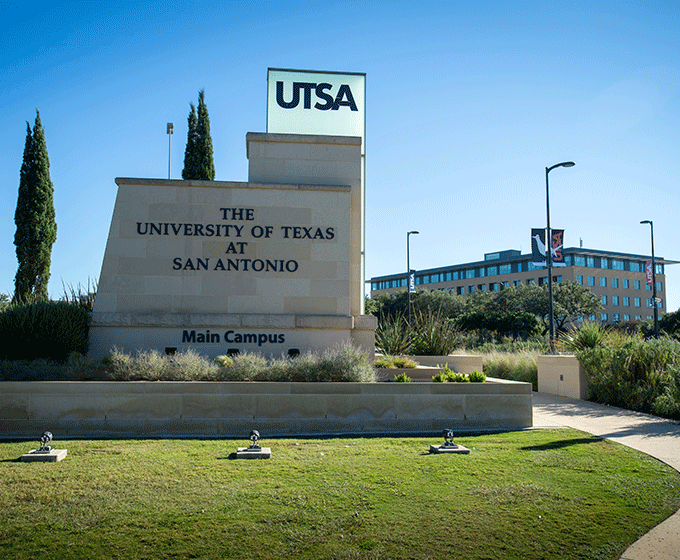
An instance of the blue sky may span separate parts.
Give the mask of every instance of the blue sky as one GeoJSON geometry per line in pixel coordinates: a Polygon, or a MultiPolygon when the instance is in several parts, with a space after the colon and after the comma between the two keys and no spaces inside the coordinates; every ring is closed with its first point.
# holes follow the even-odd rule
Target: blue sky
{"type": "MultiPolygon", "coordinates": [[[[247,181],[246,132],[265,132],[267,67],[367,73],[367,199],[366,278],[406,270],[406,231],[420,230],[411,240],[411,265],[420,269],[483,259],[483,253],[509,249],[530,250],[530,228],[545,226],[545,167],[568,159],[578,165],[551,171],[551,226],[565,229],[565,244],[603,250],[650,254],[649,227],[638,222],[654,220],[656,255],[680,260],[680,142],[680,4],[676,2],[273,2],[164,1],[160,2],[0,2],[0,101],[0,292],[11,293],[16,270],[14,213],[26,126],[40,109],[50,158],[58,231],[52,257],[50,296],[62,295],[62,284],[77,285],[98,277],[116,195],[115,177],[167,177],[168,153],[167,121],[176,124],[172,142],[172,178],[181,178],[189,103],[203,87],[209,111],[217,180],[247,181]]],[[[668,310],[680,307],[680,264],[668,267],[668,310]]]]}

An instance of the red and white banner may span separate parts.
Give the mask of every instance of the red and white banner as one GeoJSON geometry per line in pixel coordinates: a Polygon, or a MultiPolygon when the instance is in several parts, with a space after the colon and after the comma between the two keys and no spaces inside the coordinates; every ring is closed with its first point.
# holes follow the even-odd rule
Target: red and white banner
{"type": "Polygon", "coordinates": [[[646,284],[650,286],[654,285],[653,284],[653,269],[652,260],[648,260],[645,267],[646,273],[646,284]]]}

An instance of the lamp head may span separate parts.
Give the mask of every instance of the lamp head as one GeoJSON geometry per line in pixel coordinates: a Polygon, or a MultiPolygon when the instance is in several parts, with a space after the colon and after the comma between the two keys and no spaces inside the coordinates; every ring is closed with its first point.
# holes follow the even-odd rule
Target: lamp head
{"type": "Polygon", "coordinates": [[[648,220],[644,220],[639,223],[641,224],[650,224],[651,226],[652,222],[653,221],[648,220]]]}
{"type": "Polygon", "coordinates": [[[408,235],[413,234],[419,234],[419,231],[410,231],[409,230],[408,235]]]}

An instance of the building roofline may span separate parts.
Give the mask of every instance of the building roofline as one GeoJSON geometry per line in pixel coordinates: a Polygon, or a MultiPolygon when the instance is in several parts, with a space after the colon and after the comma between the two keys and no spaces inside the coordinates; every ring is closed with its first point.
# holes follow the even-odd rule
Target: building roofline
{"type": "MultiPolygon", "coordinates": [[[[532,253],[527,253],[508,257],[490,260],[483,260],[432,268],[416,270],[420,274],[426,274],[437,273],[478,266],[493,266],[494,263],[510,263],[520,261],[524,261],[532,257],[532,253]]],[[[583,254],[596,256],[617,257],[631,259],[650,260],[652,255],[644,255],[591,249],[580,247],[570,247],[564,249],[564,254],[583,254]]],[[[397,273],[372,277],[364,282],[368,283],[376,281],[390,280],[406,277],[406,271],[397,273]]],[[[667,265],[678,264],[680,261],[668,260],[655,255],[655,263],[667,265]]]]}

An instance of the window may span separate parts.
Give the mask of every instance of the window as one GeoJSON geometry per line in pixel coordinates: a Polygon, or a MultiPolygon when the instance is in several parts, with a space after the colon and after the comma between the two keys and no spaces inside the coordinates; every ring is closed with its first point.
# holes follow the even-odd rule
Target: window
{"type": "Polygon", "coordinates": [[[655,262],[655,273],[658,274],[664,274],[664,271],[663,264],[656,264],[655,262]]]}
{"type": "Polygon", "coordinates": [[[579,285],[583,285],[583,275],[576,275],[576,280],[579,285]]]}
{"type": "Polygon", "coordinates": [[[509,281],[503,281],[502,283],[502,287],[505,288],[509,287],[509,281]]]}
{"type": "Polygon", "coordinates": [[[486,284],[479,284],[477,287],[481,292],[485,292],[486,290],[486,284]]]}
{"type": "Polygon", "coordinates": [[[456,289],[457,294],[459,295],[463,295],[464,293],[464,286],[458,286],[456,289]]]}
{"type": "Polygon", "coordinates": [[[539,277],[538,281],[538,285],[541,286],[545,283],[547,282],[547,277],[539,277]]]}
{"type": "Polygon", "coordinates": [[[526,281],[527,285],[534,285],[536,284],[535,279],[529,279],[526,281]]]}
{"type": "Polygon", "coordinates": [[[468,288],[468,292],[469,294],[474,293],[475,289],[474,285],[469,285],[468,288]]]}
{"type": "Polygon", "coordinates": [[[499,284],[497,283],[490,283],[489,286],[489,291],[494,292],[498,292],[499,290],[499,284]]]}
{"type": "MultiPolygon", "coordinates": [[[[459,275],[458,271],[454,271],[452,274],[452,278],[453,280],[457,280],[459,279],[459,275]]],[[[461,278],[462,280],[462,275],[461,278]]]]}
{"type": "Polygon", "coordinates": [[[643,318],[642,317],[640,314],[636,314],[635,316],[635,320],[638,321],[639,321],[643,318]]]}
{"type": "Polygon", "coordinates": [[[641,305],[641,298],[637,297],[635,297],[634,300],[634,306],[636,307],[640,307],[641,305]]]}
{"type": "Polygon", "coordinates": [[[608,314],[606,313],[602,313],[601,316],[601,320],[603,323],[607,322],[608,318],[608,314]]]}
{"type": "Polygon", "coordinates": [[[553,277],[553,281],[557,283],[562,283],[562,277],[560,274],[559,276],[555,276],[553,277]]]}
{"type": "Polygon", "coordinates": [[[514,280],[513,282],[513,286],[520,286],[521,284],[521,280],[514,280]]]}
{"type": "Polygon", "coordinates": [[[640,280],[634,280],[634,289],[639,290],[640,290],[640,280]]]}
{"type": "Polygon", "coordinates": [[[625,289],[629,289],[629,279],[625,278],[622,281],[622,287],[625,289]]]}
{"type": "Polygon", "coordinates": [[[588,276],[588,286],[594,286],[595,284],[595,277],[593,276],[588,276]]]}
{"type": "Polygon", "coordinates": [[[607,278],[605,277],[600,277],[599,279],[599,283],[600,287],[606,287],[607,285],[607,278]]]}
{"type": "Polygon", "coordinates": [[[585,258],[584,256],[575,256],[574,259],[575,266],[578,266],[585,267],[586,263],[585,258]]]}
{"type": "Polygon", "coordinates": [[[620,317],[618,313],[614,313],[616,314],[613,314],[613,321],[614,323],[618,323],[620,321],[620,317]]]}
{"type": "Polygon", "coordinates": [[[522,272],[523,267],[522,262],[518,262],[520,263],[517,263],[517,272],[522,272]]]}
{"type": "Polygon", "coordinates": [[[475,277],[475,269],[469,269],[465,271],[465,277],[466,279],[470,279],[475,277]]]}
{"type": "Polygon", "coordinates": [[[499,268],[499,273],[502,274],[510,274],[511,272],[511,266],[510,264],[506,264],[504,265],[500,265],[499,268]]]}
{"type": "Polygon", "coordinates": [[[607,305],[607,295],[601,295],[601,301],[602,305],[607,305]]]}
{"type": "Polygon", "coordinates": [[[618,306],[619,304],[619,296],[615,295],[613,296],[612,297],[612,305],[614,306],[618,306]]]}
{"type": "Polygon", "coordinates": [[[603,257],[601,257],[600,262],[600,268],[605,269],[609,268],[608,267],[608,259],[603,257]]]}
{"type": "Polygon", "coordinates": [[[587,257],[587,267],[592,268],[594,268],[595,264],[594,263],[594,257],[587,257]]]}
{"type": "Polygon", "coordinates": [[[652,290],[652,286],[648,284],[647,283],[645,288],[647,291],[651,291],[652,290]]]}
{"type": "Polygon", "coordinates": [[[614,270],[624,270],[624,262],[621,260],[616,260],[612,259],[611,264],[611,268],[614,270]]]}
{"type": "Polygon", "coordinates": [[[627,322],[631,320],[631,318],[630,314],[624,314],[623,317],[624,322],[627,322]]]}
{"type": "Polygon", "coordinates": [[[612,288],[619,288],[619,279],[615,277],[614,276],[611,280],[611,284],[612,288]]]}
{"type": "Polygon", "coordinates": [[[591,314],[590,316],[589,314],[589,321],[595,321],[596,319],[596,318],[595,314],[591,314]]]}
{"type": "Polygon", "coordinates": [[[629,264],[630,271],[637,272],[641,272],[642,270],[642,266],[640,262],[632,261],[629,264]]]}
{"type": "Polygon", "coordinates": [[[659,292],[663,291],[662,283],[658,281],[657,280],[656,285],[657,292],[659,292]]]}
{"type": "Polygon", "coordinates": [[[497,266],[491,266],[487,267],[487,276],[490,276],[497,275],[497,266]]]}
{"type": "Polygon", "coordinates": [[[568,266],[572,266],[573,264],[573,258],[571,255],[567,255],[566,257],[565,255],[565,265],[568,266]]]}
{"type": "Polygon", "coordinates": [[[652,307],[652,298],[646,298],[646,307],[652,307]]]}
{"type": "Polygon", "coordinates": [[[428,275],[426,275],[422,277],[422,283],[425,284],[431,283],[430,282],[430,276],[428,275]]]}
{"type": "Polygon", "coordinates": [[[627,306],[626,307],[630,306],[630,297],[626,296],[624,296],[623,299],[623,306],[627,306]]]}

